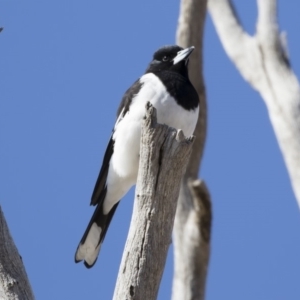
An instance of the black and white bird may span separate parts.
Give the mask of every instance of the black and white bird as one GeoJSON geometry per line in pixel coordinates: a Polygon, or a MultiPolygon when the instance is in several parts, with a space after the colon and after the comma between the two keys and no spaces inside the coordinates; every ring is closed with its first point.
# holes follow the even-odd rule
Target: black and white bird
{"type": "Polygon", "coordinates": [[[156,51],[145,73],[128,89],[124,95],[118,111],[118,117],[105,153],[101,169],[92,195],[91,202],[96,208],[76,251],[75,262],[84,261],[85,267],[90,268],[95,264],[104,238],[112,218],[121,199],[136,182],[138,173],[139,161],[141,126],[141,122],[145,114],[145,103],[149,102],[157,109],[157,122],[177,129],[181,129],[186,136],[192,136],[197,122],[199,110],[199,100],[197,92],[191,83],[188,76],[188,61],[194,47],[184,49],[178,46],[165,46],[156,51]]]}

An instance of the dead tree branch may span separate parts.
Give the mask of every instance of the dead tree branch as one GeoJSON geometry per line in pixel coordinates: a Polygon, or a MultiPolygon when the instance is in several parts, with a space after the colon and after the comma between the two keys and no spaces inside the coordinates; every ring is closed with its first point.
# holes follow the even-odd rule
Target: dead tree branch
{"type": "Polygon", "coordinates": [[[202,71],[203,31],[206,12],[206,0],[182,0],[177,31],[177,44],[183,47],[195,45],[195,53],[191,56],[189,64],[189,72],[190,78],[199,95],[200,103],[199,119],[194,133],[196,137],[192,152],[186,172],[182,180],[175,221],[174,228],[174,274],[172,296],[172,300],[177,300],[204,299],[206,278],[210,251],[210,235],[212,214],[211,210],[210,197],[204,181],[197,180],[199,170],[203,154],[206,137],[207,121],[207,108],[205,90],[205,86],[202,71]]]}
{"type": "Polygon", "coordinates": [[[2,211],[0,206],[0,300],[33,300],[34,296],[21,258],[11,236],[6,222],[2,211]]]}
{"type": "Polygon", "coordinates": [[[156,299],[161,278],[165,264],[168,249],[171,242],[171,238],[181,178],[186,167],[192,149],[193,137],[185,138],[181,130],[177,131],[167,126],[156,123],[156,109],[149,105],[147,108],[147,114],[142,126],[140,161],[138,177],[135,196],[134,209],[128,236],[118,276],[114,297],[115,300],[145,299],[149,300],[156,299]]]}
{"type": "Polygon", "coordinates": [[[227,0],[209,0],[208,5],[211,16],[217,32],[227,54],[244,78],[253,88],[259,92],[267,107],[270,119],[276,135],[291,181],[292,186],[299,206],[300,206],[300,96],[300,86],[298,80],[290,66],[287,50],[286,41],[283,40],[278,28],[277,15],[276,0],[258,0],[258,17],[255,36],[251,36],[246,33],[239,23],[235,14],[231,1],[227,0]]]}

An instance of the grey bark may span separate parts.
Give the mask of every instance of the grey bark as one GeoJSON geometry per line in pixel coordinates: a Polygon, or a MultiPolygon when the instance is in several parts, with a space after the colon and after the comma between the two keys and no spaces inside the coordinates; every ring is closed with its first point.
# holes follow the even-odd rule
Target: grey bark
{"type": "Polygon", "coordinates": [[[21,258],[11,236],[5,219],[2,211],[0,206],[0,300],[33,300],[34,296],[21,258]]]}
{"type": "Polygon", "coordinates": [[[174,226],[174,273],[172,293],[172,300],[204,299],[207,270],[209,261],[210,247],[210,236],[212,215],[210,198],[208,190],[204,181],[197,179],[205,144],[207,124],[207,107],[204,81],[202,72],[203,62],[202,58],[203,44],[203,33],[206,11],[207,0],[182,0],[177,31],[177,44],[183,47],[194,45],[196,49],[190,59],[189,66],[189,75],[191,80],[199,95],[200,103],[199,119],[195,131],[195,140],[192,152],[186,172],[182,180],[175,221],[174,226]]]}
{"type": "MultiPolygon", "coordinates": [[[[33,300],[34,296],[24,267],[21,256],[20,256],[12,238],[9,231],[4,215],[0,205],[0,300],[33,300]]],[[[2,31],[4,27],[0,27],[0,34],[2,31]]]]}
{"type": "Polygon", "coordinates": [[[291,181],[292,186],[299,206],[300,206],[300,96],[300,87],[299,82],[293,71],[289,62],[286,40],[283,35],[279,33],[277,18],[277,4],[276,0],[258,0],[258,17],[255,36],[251,36],[244,31],[238,20],[230,0],[209,0],[209,10],[214,24],[225,51],[233,62],[244,78],[253,88],[259,92],[267,107],[270,119],[282,153],[291,181]]]}
{"type": "Polygon", "coordinates": [[[192,149],[194,137],[185,138],[181,130],[177,131],[167,126],[156,123],[156,109],[149,105],[147,109],[146,117],[142,125],[140,160],[138,177],[135,195],[133,214],[128,236],[123,255],[113,299],[118,300],[145,299],[149,300],[156,299],[160,282],[166,259],[168,249],[170,244],[181,178],[185,169],[192,149]]]}

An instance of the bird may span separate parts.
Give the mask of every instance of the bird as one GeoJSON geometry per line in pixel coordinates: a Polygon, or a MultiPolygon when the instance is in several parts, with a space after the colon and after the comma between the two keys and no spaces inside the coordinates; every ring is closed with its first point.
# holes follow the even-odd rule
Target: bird
{"type": "Polygon", "coordinates": [[[141,124],[145,114],[146,103],[150,102],[157,109],[157,122],[183,131],[185,136],[191,136],[194,132],[198,118],[199,110],[199,96],[189,79],[188,72],[189,58],[195,47],[182,48],[176,45],[160,47],[154,54],[152,59],[145,72],[125,93],[118,109],[116,122],[104,156],[101,168],[91,198],[91,205],[96,206],[94,212],[78,246],[75,255],[75,262],[84,261],[84,265],[88,268],[93,267],[97,260],[101,246],[111,221],[120,201],[130,188],[136,184],[139,164],[139,160],[141,129],[141,124]]]}

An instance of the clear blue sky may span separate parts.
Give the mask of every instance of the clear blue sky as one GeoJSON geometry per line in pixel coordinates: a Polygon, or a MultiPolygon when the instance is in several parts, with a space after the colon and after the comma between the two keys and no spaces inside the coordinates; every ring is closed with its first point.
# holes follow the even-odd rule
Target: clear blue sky
{"type": "MultiPolygon", "coordinates": [[[[143,73],[154,51],[160,46],[174,43],[179,7],[179,1],[75,1],[0,1],[0,25],[5,29],[0,35],[0,183],[0,202],[15,241],[22,256],[37,299],[49,300],[78,299],[111,299],[131,216],[133,190],[124,198],[116,214],[95,267],[89,270],[73,262],[74,251],[93,211],[89,206],[90,198],[115,118],[116,109],[124,91],[143,73]]],[[[270,124],[265,106],[259,95],[244,81],[224,53],[209,17],[205,29],[204,54],[204,72],[207,90],[209,115],[208,136],[201,175],[206,180],[212,194],[213,208],[212,249],[207,288],[207,300],[227,299],[234,300],[300,300],[300,214],[279,149],[270,124]]],[[[279,19],[281,29],[287,32],[292,65],[295,72],[300,78],[299,1],[281,1],[279,3],[279,19]]],[[[252,1],[235,1],[243,24],[250,33],[255,32],[256,2],[252,1]]],[[[159,295],[160,300],[170,299],[173,254],[171,249],[159,295]]]]}

